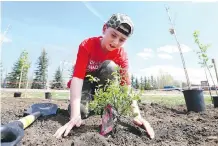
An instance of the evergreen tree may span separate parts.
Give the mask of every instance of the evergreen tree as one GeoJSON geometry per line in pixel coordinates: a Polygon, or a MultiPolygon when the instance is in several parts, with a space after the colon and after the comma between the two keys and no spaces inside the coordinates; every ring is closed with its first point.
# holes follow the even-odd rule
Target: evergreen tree
{"type": "Polygon", "coordinates": [[[139,82],[137,77],[136,76],[135,83],[135,88],[138,89],[139,89],[139,82]]]}
{"type": "Polygon", "coordinates": [[[155,89],[155,80],[152,74],[151,76],[150,85],[151,89],[155,89]]]}
{"type": "Polygon", "coordinates": [[[1,61],[0,64],[0,70],[1,76],[0,74],[1,78],[1,87],[3,87],[3,66],[1,61]]]}
{"type": "Polygon", "coordinates": [[[144,80],[144,90],[148,90],[146,88],[147,83],[147,79],[145,75],[144,80]]]}
{"type": "Polygon", "coordinates": [[[152,84],[153,88],[154,89],[158,89],[157,83],[157,79],[153,78],[153,86],[152,84]]]}
{"type": "Polygon", "coordinates": [[[62,72],[60,68],[59,66],[55,73],[54,79],[51,84],[51,89],[63,89],[64,85],[63,87],[64,84],[63,81],[63,77],[62,72]]]}
{"type": "Polygon", "coordinates": [[[148,76],[146,87],[147,90],[150,90],[151,88],[151,80],[148,76]]]}
{"type": "Polygon", "coordinates": [[[36,71],[35,69],[35,75],[33,80],[32,87],[30,88],[35,89],[45,89],[47,81],[47,77],[48,65],[49,59],[48,61],[47,53],[46,53],[45,49],[43,49],[39,58],[38,59],[37,65],[38,64],[36,71]]]}
{"type": "Polygon", "coordinates": [[[135,87],[135,78],[132,73],[131,78],[131,85],[134,89],[135,87]]]}
{"type": "Polygon", "coordinates": [[[140,90],[144,90],[144,88],[143,77],[141,75],[140,82],[140,90]]]}
{"type": "Polygon", "coordinates": [[[30,63],[28,59],[28,53],[25,49],[21,54],[17,62],[15,62],[13,67],[12,68],[12,72],[9,73],[7,79],[8,83],[7,81],[7,87],[10,88],[22,88],[26,87],[26,83],[28,80],[28,72],[30,67],[30,63]]]}

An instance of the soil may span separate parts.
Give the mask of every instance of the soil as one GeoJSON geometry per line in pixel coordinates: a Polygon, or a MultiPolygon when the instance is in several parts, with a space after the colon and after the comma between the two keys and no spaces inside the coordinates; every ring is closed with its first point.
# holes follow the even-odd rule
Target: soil
{"type": "Polygon", "coordinates": [[[84,120],[85,125],[78,128],[73,128],[68,136],[57,140],[53,135],[59,127],[63,125],[70,119],[67,110],[68,100],[54,100],[38,99],[16,98],[1,98],[1,124],[5,124],[11,121],[21,119],[25,108],[26,110],[31,104],[45,102],[50,102],[58,104],[59,108],[58,112],[55,116],[40,117],[31,125],[25,129],[25,135],[21,142],[21,145],[28,146],[34,146],[38,145],[43,146],[68,146],[72,145],[77,146],[88,146],[92,145],[99,146],[119,146],[123,145],[130,146],[139,146],[143,145],[150,146],[195,146],[218,146],[218,108],[214,108],[211,104],[206,107],[206,111],[198,113],[192,112],[187,112],[185,105],[178,106],[171,108],[153,103],[148,103],[140,104],[141,113],[150,123],[154,129],[155,133],[155,139],[149,139],[143,129],[137,127],[133,124],[124,121],[123,124],[119,125],[115,134],[106,136],[104,137],[99,134],[99,126],[101,122],[100,116],[92,116],[84,120]]]}

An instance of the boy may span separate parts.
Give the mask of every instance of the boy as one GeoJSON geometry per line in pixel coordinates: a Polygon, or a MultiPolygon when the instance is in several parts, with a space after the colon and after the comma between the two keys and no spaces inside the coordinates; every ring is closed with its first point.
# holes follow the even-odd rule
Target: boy
{"type": "MultiPolygon", "coordinates": [[[[133,24],[129,17],[123,14],[118,13],[113,15],[106,23],[103,27],[103,36],[95,37],[90,38],[85,40],[80,44],[77,56],[76,64],[75,64],[73,77],[68,84],[68,86],[70,89],[70,104],[68,109],[70,114],[70,121],[56,131],[57,132],[53,135],[59,139],[64,132],[64,136],[67,136],[71,129],[75,126],[79,127],[82,123],[82,119],[87,118],[89,114],[89,110],[87,108],[88,102],[93,99],[90,95],[94,93],[95,84],[90,84],[85,76],[88,74],[95,76],[100,79],[100,84],[105,84],[105,80],[110,79],[114,79],[111,73],[115,71],[115,68],[118,64],[122,69],[121,75],[125,81],[120,84],[127,84],[131,88],[129,77],[124,75],[128,74],[128,59],[126,53],[122,47],[126,40],[132,35],[133,31],[133,24]]],[[[133,122],[138,125],[142,125],[146,129],[148,134],[150,138],[154,138],[154,132],[152,128],[148,122],[140,115],[140,111],[136,101],[133,101],[132,106],[133,112],[139,115],[133,119],[133,122]]]]}

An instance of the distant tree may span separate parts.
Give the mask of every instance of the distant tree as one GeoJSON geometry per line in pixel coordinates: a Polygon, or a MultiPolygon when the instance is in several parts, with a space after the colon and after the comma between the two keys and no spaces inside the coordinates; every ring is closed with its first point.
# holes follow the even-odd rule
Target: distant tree
{"type": "Polygon", "coordinates": [[[148,76],[146,86],[146,90],[150,90],[151,88],[151,81],[149,77],[148,76]]]}
{"type": "Polygon", "coordinates": [[[173,82],[173,86],[180,88],[182,83],[180,82],[182,81],[174,80],[173,82]]]}
{"type": "Polygon", "coordinates": [[[131,85],[134,89],[135,87],[135,78],[132,73],[131,78],[131,85]]]}
{"type": "Polygon", "coordinates": [[[151,74],[150,83],[150,85],[153,90],[154,87],[154,78],[151,74]]]}
{"type": "Polygon", "coordinates": [[[40,56],[39,56],[37,64],[38,65],[37,68],[34,73],[35,75],[33,80],[32,87],[30,88],[35,89],[45,89],[47,81],[47,76],[48,66],[49,60],[47,56],[47,51],[46,53],[45,49],[43,49],[40,56]]]}
{"type": "Polygon", "coordinates": [[[1,60],[0,63],[0,72],[1,76],[0,74],[1,78],[1,87],[3,87],[3,66],[1,60]]]}
{"type": "Polygon", "coordinates": [[[151,75],[152,88],[155,89],[159,88],[157,86],[157,79],[152,76],[154,75],[151,75]]]}
{"type": "Polygon", "coordinates": [[[173,81],[174,81],[173,77],[168,73],[166,73],[161,70],[160,69],[159,74],[157,78],[157,84],[159,89],[165,88],[164,87],[164,86],[171,85],[173,85],[173,81]]]}
{"type": "Polygon", "coordinates": [[[147,90],[146,86],[147,84],[147,79],[145,75],[144,80],[144,90],[147,90]]]}
{"type": "Polygon", "coordinates": [[[187,87],[187,83],[186,82],[182,82],[182,88],[183,88],[187,87]]]}
{"type": "Polygon", "coordinates": [[[7,87],[10,88],[22,88],[26,87],[26,84],[28,80],[28,72],[30,67],[30,63],[28,57],[28,53],[25,49],[21,54],[17,62],[15,62],[13,68],[12,67],[12,72],[9,73],[7,79],[7,87]]]}
{"type": "Polygon", "coordinates": [[[136,76],[135,83],[135,88],[138,89],[139,89],[139,82],[137,77],[136,76]]]}
{"type": "Polygon", "coordinates": [[[54,78],[51,84],[51,89],[63,89],[64,88],[63,84],[64,85],[63,81],[63,77],[62,72],[59,66],[57,70],[56,70],[54,78]]]}
{"type": "Polygon", "coordinates": [[[144,90],[144,86],[143,77],[141,75],[140,82],[140,90],[144,90]]]}

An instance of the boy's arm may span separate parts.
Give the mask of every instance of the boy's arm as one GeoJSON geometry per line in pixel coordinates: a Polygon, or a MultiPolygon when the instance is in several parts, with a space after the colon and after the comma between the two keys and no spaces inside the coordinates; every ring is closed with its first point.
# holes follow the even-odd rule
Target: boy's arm
{"type": "MultiPolygon", "coordinates": [[[[148,121],[147,121],[141,116],[139,107],[136,100],[133,100],[132,102],[132,106],[131,104],[133,114],[134,114],[138,115],[134,117],[133,121],[135,124],[141,126],[139,127],[144,127],[146,130],[150,138],[153,139],[155,136],[154,130],[153,129],[148,121]]],[[[129,93],[131,91],[131,87],[129,84],[128,88],[129,90],[128,89],[129,93]]]]}
{"type": "Polygon", "coordinates": [[[70,119],[73,119],[71,118],[81,116],[80,113],[80,108],[81,94],[83,83],[83,79],[77,78],[78,77],[73,77],[71,82],[70,91],[70,96],[71,112],[70,119]]]}

